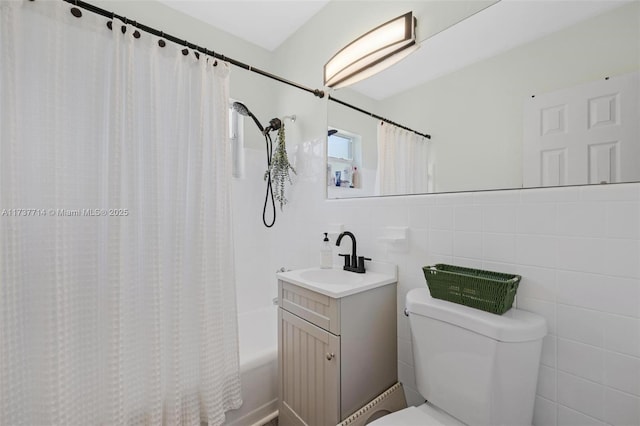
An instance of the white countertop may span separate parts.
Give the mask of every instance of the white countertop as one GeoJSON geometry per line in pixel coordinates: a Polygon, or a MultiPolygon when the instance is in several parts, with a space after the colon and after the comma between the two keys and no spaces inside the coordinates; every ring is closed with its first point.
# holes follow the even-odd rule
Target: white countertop
{"type": "Polygon", "coordinates": [[[323,269],[316,267],[295,270],[284,272],[280,272],[276,274],[278,279],[289,282],[333,298],[341,298],[375,288],[390,284],[397,281],[397,269],[396,265],[382,262],[368,262],[366,272],[362,274],[346,271],[341,268],[323,269]]]}

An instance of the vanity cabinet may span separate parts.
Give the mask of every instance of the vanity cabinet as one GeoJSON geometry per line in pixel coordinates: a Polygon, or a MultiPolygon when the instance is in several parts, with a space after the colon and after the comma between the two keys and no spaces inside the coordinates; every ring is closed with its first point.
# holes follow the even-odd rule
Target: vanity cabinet
{"type": "Polygon", "coordinates": [[[396,282],[339,298],[331,297],[280,278],[278,282],[279,302],[278,316],[279,324],[278,336],[279,354],[279,424],[283,426],[334,426],[397,382],[396,295],[396,282]]]}

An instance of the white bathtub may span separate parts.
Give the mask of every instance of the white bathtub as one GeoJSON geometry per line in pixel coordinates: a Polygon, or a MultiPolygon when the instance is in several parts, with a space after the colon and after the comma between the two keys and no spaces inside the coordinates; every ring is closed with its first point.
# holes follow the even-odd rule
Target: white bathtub
{"type": "Polygon", "coordinates": [[[245,426],[265,423],[275,417],[277,409],[278,388],[277,377],[277,306],[270,306],[261,309],[239,314],[239,342],[241,378],[243,405],[238,409],[227,412],[225,426],[245,426]]]}

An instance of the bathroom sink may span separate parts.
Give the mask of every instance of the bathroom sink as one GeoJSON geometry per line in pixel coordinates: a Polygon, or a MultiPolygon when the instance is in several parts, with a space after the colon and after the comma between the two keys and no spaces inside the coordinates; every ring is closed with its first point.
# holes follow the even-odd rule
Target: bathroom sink
{"type": "Polygon", "coordinates": [[[362,274],[346,271],[340,268],[324,269],[316,267],[276,273],[279,280],[290,282],[319,293],[335,298],[340,298],[374,288],[397,282],[397,270],[396,265],[374,261],[367,264],[367,272],[362,274]]]}
{"type": "Polygon", "coordinates": [[[355,285],[363,280],[363,274],[358,274],[338,269],[311,269],[300,272],[300,278],[322,285],[322,284],[341,285],[355,285]]]}

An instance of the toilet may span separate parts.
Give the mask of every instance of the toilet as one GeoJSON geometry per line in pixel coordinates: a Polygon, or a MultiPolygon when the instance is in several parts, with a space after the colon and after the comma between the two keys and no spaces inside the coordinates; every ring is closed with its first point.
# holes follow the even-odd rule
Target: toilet
{"type": "Polygon", "coordinates": [[[532,313],[512,308],[502,316],[430,297],[427,287],[410,290],[406,297],[406,313],[409,317],[412,339],[415,374],[417,389],[427,402],[417,407],[411,407],[389,414],[368,424],[374,426],[418,426],[439,425],[508,426],[531,425],[542,343],[547,329],[545,319],[532,313]]]}

